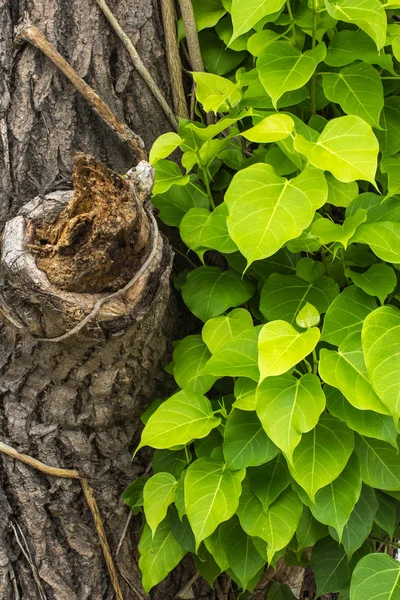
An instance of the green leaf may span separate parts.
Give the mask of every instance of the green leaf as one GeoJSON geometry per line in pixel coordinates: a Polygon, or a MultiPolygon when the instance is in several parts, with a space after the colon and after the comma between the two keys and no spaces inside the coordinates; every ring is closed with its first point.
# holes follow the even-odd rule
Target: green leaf
{"type": "Polygon", "coordinates": [[[308,303],[314,306],[320,314],[325,313],[330,305],[338,295],[339,291],[339,287],[334,280],[328,277],[324,277],[313,283],[309,283],[295,276],[289,276],[277,274],[273,274],[268,279],[261,291],[260,309],[263,315],[269,320],[283,319],[292,324],[296,323],[296,318],[301,309],[308,303]]]}
{"type": "Polygon", "coordinates": [[[253,262],[273,255],[289,240],[297,237],[311,223],[316,209],[321,207],[327,201],[327,184],[322,173],[312,168],[307,168],[298,176],[290,180],[279,177],[271,166],[266,164],[256,164],[239,172],[234,176],[225,196],[225,201],[228,207],[228,232],[247,260],[249,265],[253,262]],[[253,218],[257,213],[257,219],[253,218]]]}
{"type": "Polygon", "coordinates": [[[231,11],[234,31],[232,36],[231,43],[241,35],[247,32],[262,19],[266,16],[274,13],[280,10],[284,4],[284,0],[248,0],[245,5],[241,0],[233,0],[231,11]]]}
{"type": "Polygon", "coordinates": [[[204,322],[215,316],[219,315],[228,309],[244,303],[253,295],[254,289],[254,285],[248,280],[233,271],[223,271],[216,267],[205,267],[196,268],[188,274],[186,282],[182,287],[182,296],[185,303],[195,316],[204,321],[204,322]]]}
{"type": "Polygon", "coordinates": [[[178,451],[162,450],[157,450],[153,453],[152,462],[152,468],[153,474],[164,472],[170,473],[172,475],[178,480],[182,472],[186,467],[189,461],[189,457],[186,448],[178,451]]]}
{"type": "Polygon", "coordinates": [[[225,43],[212,31],[203,31],[199,36],[201,52],[205,68],[207,72],[222,76],[228,73],[240,65],[241,62],[246,58],[247,54],[246,52],[236,52],[227,48],[225,43]]]}
{"type": "Polygon", "coordinates": [[[269,507],[289,485],[291,480],[285,459],[281,453],[276,458],[261,466],[254,468],[248,468],[247,473],[251,489],[258,499],[261,504],[263,510],[267,513],[269,507]]]}
{"type": "Polygon", "coordinates": [[[378,598],[381,600],[399,600],[400,596],[400,563],[386,554],[370,554],[362,559],[357,565],[354,571],[351,583],[350,600],[371,600],[378,598]]]}
{"type": "Polygon", "coordinates": [[[241,492],[241,483],[245,475],[245,470],[235,471],[226,470],[224,463],[208,458],[202,458],[195,461],[188,467],[185,479],[185,503],[187,511],[187,516],[196,540],[196,548],[200,546],[201,541],[213,533],[219,524],[231,518],[235,513],[237,509],[241,492]]]}
{"type": "Polygon", "coordinates": [[[198,187],[190,182],[182,187],[178,185],[171,186],[169,190],[161,194],[153,195],[152,202],[160,212],[159,217],[166,224],[172,226],[178,226],[184,216],[190,209],[195,208],[208,209],[210,204],[208,196],[198,187]]]}
{"type": "Polygon", "coordinates": [[[149,160],[150,164],[156,165],[159,160],[167,157],[184,141],[177,133],[171,132],[167,132],[167,133],[160,135],[153,144],[153,145],[150,151],[149,160]]]}
{"type": "Polygon", "coordinates": [[[392,57],[388,54],[378,52],[376,46],[371,38],[362,31],[344,30],[335,34],[331,40],[328,47],[325,62],[328,66],[339,67],[345,66],[357,60],[360,60],[366,63],[378,65],[394,74],[392,57]]]}
{"type": "Polygon", "coordinates": [[[308,506],[304,506],[301,518],[296,533],[297,545],[297,552],[315,545],[318,540],[328,536],[328,528],[314,518],[308,506]]]}
{"type": "Polygon", "coordinates": [[[258,553],[250,537],[243,531],[237,518],[234,518],[220,527],[219,532],[219,538],[229,561],[230,568],[239,581],[243,589],[246,589],[251,579],[256,576],[265,563],[264,559],[258,553]]]}
{"type": "Polygon", "coordinates": [[[316,142],[309,141],[299,134],[295,136],[294,146],[297,151],[305,155],[312,165],[323,170],[328,170],[341,182],[348,183],[360,179],[368,181],[375,185],[375,178],[379,148],[378,141],[374,135],[371,126],[357,116],[345,116],[330,120],[316,142]]]}
{"type": "Polygon", "coordinates": [[[128,486],[124,492],[122,496],[123,501],[132,509],[134,509],[143,506],[143,490],[145,485],[149,478],[144,475],[139,477],[128,486]]]}
{"type": "Polygon", "coordinates": [[[174,351],[173,356],[173,371],[174,377],[179,387],[196,393],[203,394],[211,388],[215,381],[215,377],[205,374],[200,374],[211,355],[207,347],[203,341],[201,335],[192,335],[185,338],[179,342],[174,351]]]}
{"type": "Polygon", "coordinates": [[[314,349],[320,338],[320,333],[319,329],[314,327],[309,329],[303,333],[298,333],[287,321],[277,320],[268,323],[264,325],[260,332],[258,345],[259,351],[259,366],[261,378],[260,381],[272,376],[281,375],[285,373],[309,355],[314,349]]]}
{"type": "Polygon", "coordinates": [[[397,513],[398,501],[384,493],[376,489],[376,495],[378,502],[378,508],[374,518],[375,522],[386,532],[389,534],[390,538],[393,538],[397,523],[397,513]]]}
{"type": "Polygon", "coordinates": [[[288,137],[294,129],[294,122],[292,118],[285,114],[278,114],[270,115],[262,120],[253,127],[241,133],[244,138],[252,142],[261,143],[271,143],[288,137]]]}
{"type": "Polygon", "coordinates": [[[287,488],[280,495],[269,507],[267,513],[267,527],[258,535],[268,543],[267,551],[269,564],[271,562],[276,552],[284,548],[291,540],[296,531],[301,517],[303,506],[297,495],[291,488],[287,488]]]}
{"type": "Polygon", "coordinates": [[[220,575],[222,571],[210,552],[209,552],[202,546],[199,550],[198,555],[193,555],[193,560],[195,564],[197,570],[200,574],[207,582],[212,589],[216,578],[220,575]]]}
{"type": "Polygon", "coordinates": [[[210,401],[204,396],[183,389],[161,404],[161,405],[149,419],[143,431],[140,444],[137,449],[147,445],[158,449],[168,448],[187,443],[194,439],[206,437],[211,430],[220,424],[221,419],[214,416],[210,401]]]}
{"type": "Polygon", "coordinates": [[[169,473],[157,473],[150,478],[146,483],[143,492],[144,506],[144,511],[147,523],[151,529],[153,538],[156,532],[158,525],[163,521],[166,516],[169,505],[174,501],[177,482],[174,476],[169,473]]]}
{"type": "Polygon", "coordinates": [[[191,209],[183,218],[180,224],[180,234],[183,241],[187,246],[202,255],[207,249],[213,249],[223,253],[231,253],[237,251],[236,245],[229,236],[227,228],[227,217],[228,213],[226,205],[223,203],[212,212],[206,209],[191,209]]]}
{"type": "Polygon", "coordinates": [[[396,156],[390,157],[385,159],[381,161],[380,166],[381,173],[387,174],[388,178],[388,192],[386,198],[396,195],[400,193],[400,178],[399,174],[400,160],[400,156],[398,153],[396,156]]]}
{"type": "Polygon", "coordinates": [[[235,408],[230,414],[226,423],[225,429],[223,450],[227,468],[235,470],[260,465],[269,461],[277,455],[279,451],[273,442],[267,436],[257,416],[254,412],[244,412],[235,408]]]}
{"type": "Polygon", "coordinates": [[[323,61],[326,55],[326,47],[324,43],[318,44],[315,48],[305,51],[303,54],[298,50],[288,41],[276,41],[268,45],[261,53],[257,61],[257,69],[261,82],[269,96],[271,97],[274,107],[277,108],[277,101],[282,97],[285,92],[302,88],[309,80],[313,74],[318,64],[323,61]]]}
{"type": "Polygon", "coordinates": [[[247,477],[243,480],[242,487],[242,491],[239,502],[239,506],[237,510],[237,515],[239,518],[241,526],[248,535],[257,538],[267,525],[267,516],[260,501],[254,493],[251,487],[247,477]]]}
{"type": "Polygon", "coordinates": [[[165,193],[170,189],[172,185],[183,186],[187,185],[189,183],[190,179],[188,175],[182,175],[180,168],[176,163],[165,159],[159,159],[156,165],[155,174],[155,181],[153,189],[153,194],[156,195],[165,193]]]}
{"type": "Polygon", "coordinates": [[[289,468],[293,477],[313,501],[318,490],[335,480],[343,470],[354,448],[354,436],[352,431],[343,423],[331,415],[325,413],[321,415],[318,425],[312,431],[303,435],[293,454],[293,464],[289,468]]]}
{"type": "Polygon", "coordinates": [[[317,376],[311,374],[307,374],[298,379],[291,376],[283,375],[279,377],[268,378],[260,384],[257,390],[257,413],[267,434],[271,439],[284,453],[290,462],[292,461],[293,451],[299,443],[303,434],[312,430],[317,424],[320,416],[325,407],[325,396],[321,388],[320,382],[317,376]]]}
{"type": "Polygon", "coordinates": [[[360,332],[356,331],[348,335],[340,344],[337,352],[325,349],[321,349],[320,354],[319,373],[323,381],[334,387],[339,389],[349,402],[356,408],[360,410],[371,410],[386,415],[391,414],[375,392],[370,382],[364,358],[360,332]]]}
{"type": "Polygon", "coordinates": [[[312,284],[319,280],[325,275],[326,269],[324,264],[320,262],[314,260],[308,257],[304,257],[299,260],[296,264],[296,275],[305,281],[312,284]]]}
{"type": "Polygon", "coordinates": [[[323,87],[325,95],[327,99],[340,105],[345,113],[349,115],[356,115],[374,127],[380,128],[380,114],[384,105],[383,87],[381,81],[379,73],[375,68],[367,64],[358,62],[346,67],[338,73],[323,74],[323,87]]]}
{"type": "Polygon", "coordinates": [[[400,491],[400,464],[398,452],[388,444],[380,440],[361,436],[357,436],[356,443],[356,451],[359,457],[361,466],[361,475],[364,482],[370,486],[381,490],[396,491],[400,491]]]}
{"type": "Polygon", "coordinates": [[[247,45],[248,50],[253,56],[258,57],[265,48],[280,37],[275,31],[264,29],[253,34],[249,39],[247,45]]]}
{"type": "Polygon", "coordinates": [[[146,524],[143,531],[138,547],[140,555],[139,563],[139,567],[142,574],[142,585],[147,594],[152,588],[163,580],[176,566],[184,556],[186,552],[176,540],[172,534],[167,518],[158,528],[153,540],[150,527],[146,524]]]}
{"type": "Polygon", "coordinates": [[[290,588],[285,584],[281,584],[277,582],[273,582],[273,583],[268,592],[267,600],[296,600],[290,588]]]}
{"type": "Polygon", "coordinates": [[[232,376],[233,377],[246,377],[258,382],[260,375],[258,365],[258,339],[260,326],[258,326],[243,332],[234,338],[215,353],[209,360],[204,369],[204,371],[218,377],[232,376]]]}
{"type": "Polygon", "coordinates": [[[197,31],[201,31],[206,28],[214,27],[226,12],[226,11],[221,0],[192,0],[192,3],[195,16],[197,31]]]}
{"type": "Polygon", "coordinates": [[[370,296],[366,294],[355,286],[351,286],[344,289],[342,293],[333,300],[326,313],[321,338],[324,341],[337,346],[350,334],[361,330],[365,319],[377,306],[376,301],[370,296]]]}
{"type": "Polygon", "coordinates": [[[214,558],[221,570],[221,572],[228,570],[229,566],[229,562],[222,545],[218,534],[218,530],[217,530],[204,540],[204,544],[207,549],[214,558]]]}
{"type": "Polygon", "coordinates": [[[341,226],[330,219],[326,218],[321,218],[314,222],[311,228],[311,234],[318,238],[319,242],[323,245],[326,245],[332,242],[340,242],[346,250],[349,241],[362,223],[366,221],[367,217],[367,210],[359,209],[354,215],[346,218],[341,226]]]}
{"type": "Polygon", "coordinates": [[[234,394],[236,399],[233,406],[236,408],[247,411],[252,411],[256,410],[257,399],[256,397],[257,383],[253,380],[242,377],[236,378],[234,389],[234,394]]]}
{"type": "Polygon", "coordinates": [[[382,112],[380,126],[381,124],[382,130],[376,130],[376,135],[380,144],[380,149],[384,158],[395,154],[400,151],[400,98],[397,96],[392,96],[385,99],[385,105],[382,112]]]}
{"type": "Polygon", "coordinates": [[[397,430],[391,417],[387,415],[383,415],[373,411],[365,410],[358,410],[344,398],[344,397],[337,389],[325,385],[324,390],[326,396],[328,409],[331,414],[343,421],[352,429],[361,435],[374,438],[385,441],[392,445],[397,451],[397,430]]]}
{"type": "Polygon", "coordinates": [[[400,223],[387,222],[371,223],[367,223],[359,227],[351,241],[368,244],[374,253],[381,259],[387,262],[400,263],[400,223]]]}
{"type": "Polygon", "coordinates": [[[299,327],[304,328],[308,328],[313,327],[318,325],[320,321],[320,316],[317,310],[312,304],[306,303],[302,309],[299,312],[296,318],[296,322],[299,327]]]}
{"type": "Polygon", "coordinates": [[[325,0],[325,5],[329,13],[333,18],[356,25],[371,37],[379,50],[385,45],[386,37],[387,20],[384,8],[379,0],[336,0],[335,4],[330,4],[329,0],[325,0]]]}
{"type": "Polygon", "coordinates": [[[191,552],[195,552],[195,540],[188,521],[187,517],[183,515],[181,520],[176,506],[172,506],[168,512],[168,519],[169,523],[172,533],[175,538],[186,551],[191,552]]]}
{"type": "MultiPolygon", "coordinates": [[[[318,541],[312,552],[311,563],[315,576],[317,588],[317,597],[332,592],[341,592],[347,588],[350,582],[353,564],[349,563],[345,551],[341,548],[337,542],[328,537],[318,541]]],[[[360,596],[357,600],[361,600],[360,596]]]]}
{"type": "Polygon", "coordinates": [[[253,320],[251,314],[245,309],[240,308],[233,310],[226,315],[215,317],[207,321],[203,327],[202,332],[203,339],[211,353],[214,354],[226,344],[238,335],[248,330],[253,328],[253,320]]]}
{"type": "Polygon", "coordinates": [[[378,297],[382,305],[383,304],[387,296],[393,292],[397,284],[397,279],[395,271],[388,265],[381,263],[380,264],[372,265],[365,273],[359,273],[350,269],[346,269],[346,276],[352,279],[353,283],[369,295],[378,297]]]}
{"type": "Polygon", "coordinates": [[[226,112],[230,107],[234,107],[240,102],[242,95],[241,90],[230,80],[214,74],[199,72],[191,72],[196,85],[196,96],[199,102],[203,105],[205,112],[213,111],[214,113],[221,112],[226,112]]]}
{"type": "Polygon", "coordinates": [[[338,207],[346,207],[357,197],[359,192],[357,183],[355,182],[345,183],[341,182],[336,179],[329,173],[325,175],[328,185],[328,203],[338,207]]]}
{"type": "MultiPolygon", "coordinates": [[[[351,514],[349,519],[344,528],[341,541],[349,559],[351,559],[355,551],[360,548],[371,531],[375,515],[378,508],[378,502],[373,489],[367,486],[363,485],[361,494],[351,514]]],[[[339,539],[335,531],[331,529],[331,534],[334,539],[339,539]]]]}
{"type": "Polygon", "coordinates": [[[398,308],[386,306],[377,309],[365,319],[362,332],[362,342],[365,360],[370,381],[376,392],[393,417],[396,425],[400,415],[400,380],[398,375],[400,367],[400,313],[398,308]]]}

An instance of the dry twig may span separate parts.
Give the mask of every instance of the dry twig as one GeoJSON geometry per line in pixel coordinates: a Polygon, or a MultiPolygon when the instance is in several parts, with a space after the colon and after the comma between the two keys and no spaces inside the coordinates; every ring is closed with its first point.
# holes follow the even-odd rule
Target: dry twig
{"type": "Polygon", "coordinates": [[[96,0],[97,3],[106,17],[113,29],[120,39],[128,52],[133,64],[146,83],[176,131],[178,128],[178,124],[175,116],[159,88],[138,54],[137,51],[132,42],[120,25],[104,0],[96,0]]]}
{"type": "Polygon", "coordinates": [[[204,66],[201,54],[200,46],[197,31],[194,12],[192,2],[191,0],[178,0],[184,25],[190,58],[193,71],[204,71],[204,66]]]}
{"type": "Polygon", "coordinates": [[[16,37],[15,42],[18,47],[24,42],[28,42],[40,49],[69,80],[88,102],[92,108],[102,119],[130,148],[137,158],[138,161],[147,159],[143,140],[136,134],[130,130],[128,126],[120,122],[111,110],[100,97],[76,72],[72,67],[59,53],[41,32],[35,26],[31,25],[22,29],[16,37]]]}
{"type": "Polygon", "coordinates": [[[179,52],[176,30],[176,15],[173,0],[161,0],[162,15],[168,65],[175,110],[177,115],[184,118],[188,118],[188,112],[183,84],[182,73],[182,67],[179,52]]]}

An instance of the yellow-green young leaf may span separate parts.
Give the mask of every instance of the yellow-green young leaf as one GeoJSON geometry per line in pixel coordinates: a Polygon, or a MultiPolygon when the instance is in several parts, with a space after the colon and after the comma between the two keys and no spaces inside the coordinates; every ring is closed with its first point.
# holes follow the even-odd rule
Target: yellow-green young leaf
{"type": "Polygon", "coordinates": [[[400,223],[385,221],[368,224],[368,223],[361,225],[351,240],[352,243],[356,242],[368,244],[372,250],[378,257],[387,262],[400,263],[400,223]]]}
{"type": "Polygon", "coordinates": [[[327,185],[322,172],[312,168],[307,168],[298,176],[290,180],[279,177],[270,165],[258,163],[242,170],[235,175],[226,193],[225,199],[229,213],[227,221],[229,234],[246,258],[249,265],[253,262],[273,255],[288,241],[299,236],[312,221],[315,211],[327,201],[327,185]]]}
{"type": "Polygon", "coordinates": [[[241,0],[233,0],[232,2],[231,13],[234,31],[230,44],[241,35],[249,31],[264,17],[280,10],[284,4],[284,0],[249,0],[245,3],[241,0]]]}
{"type": "Polygon", "coordinates": [[[319,367],[319,373],[324,382],[332,386],[339,389],[350,403],[356,408],[360,410],[371,410],[386,415],[390,414],[388,408],[383,404],[371,385],[364,360],[360,331],[355,332],[350,333],[340,345],[337,352],[325,349],[321,349],[319,367]]]}
{"type": "Polygon", "coordinates": [[[262,143],[271,143],[288,137],[294,129],[294,122],[292,118],[285,114],[281,114],[277,114],[268,116],[251,128],[242,133],[241,135],[251,142],[262,143]]]}
{"type": "Polygon", "coordinates": [[[356,566],[352,578],[350,592],[350,600],[373,600],[377,598],[381,600],[400,600],[400,563],[386,554],[369,554],[361,559],[356,566]]]}
{"type": "Polygon", "coordinates": [[[304,328],[308,328],[313,327],[318,325],[320,321],[320,316],[316,308],[310,303],[306,303],[302,309],[299,312],[296,318],[296,322],[299,327],[304,328]]]}
{"type": "Polygon", "coordinates": [[[383,87],[381,81],[379,73],[373,66],[364,63],[358,62],[342,69],[339,73],[329,73],[323,75],[323,87],[326,98],[332,102],[338,103],[342,107],[343,111],[349,115],[356,115],[374,127],[380,128],[380,114],[384,105],[383,87]]]}
{"type": "Polygon", "coordinates": [[[326,272],[326,268],[324,264],[320,262],[314,260],[308,257],[304,257],[299,260],[296,264],[296,275],[308,283],[313,284],[319,280],[324,276],[326,272]]]}
{"type": "Polygon", "coordinates": [[[294,146],[297,151],[305,155],[312,165],[320,169],[329,171],[341,182],[348,183],[360,179],[368,181],[375,185],[375,177],[377,166],[377,158],[379,151],[379,145],[370,125],[356,116],[346,116],[330,120],[316,142],[309,141],[299,134],[295,136],[294,146]]]}
{"type": "Polygon", "coordinates": [[[344,398],[338,389],[325,385],[324,390],[326,396],[328,411],[334,416],[345,422],[350,428],[361,435],[377,439],[388,442],[397,450],[397,437],[398,433],[391,416],[387,415],[383,415],[373,411],[363,410],[358,410],[344,398]]]}
{"type": "Polygon", "coordinates": [[[204,396],[183,389],[161,404],[149,419],[142,433],[141,441],[138,449],[147,445],[157,449],[169,448],[188,443],[194,439],[206,437],[212,429],[220,425],[221,419],[213,415],[213,410],[210,401],[204,396]]]}
{"type": "Polygon", "coordinates": [[[204,372],[220,377],[230,376],[233,377],[246,377],[258,382],[259,378],[258,357],[258,338],[261,325],[247,330],[237,336],[228,342],[211,357],[204,368],[204,372]]]}
{"type": "Polygon", "coordinates": [[[247,411],[252,411],[256,410],[256,402],[257,404],[256,395],[257,383],[253,380],[242,377],[236,379],[234,387],[234,394],[236,399],[233,405],[236,408],[247,411]]]}
{"type": "Polygon", "coordinates": [[[220,523],[229,519],[234,515],[237,509],[241,492],[241,483],[245,475],[245,470],[228,471],[224,463],[208,458],[201,458],[193,462],[188,468],[185,480],[185,501],[187,516],[196,540],[196,548],[197,550],[202,540],[211,535],[220,523]]]}
{"type": "Polygon", "coordinates": [[[397,278],[394,269],[388,265],[381,263],[380,264],[372,265],[368,270],[363,273],[356,272],[350,269],[346,269],[346,276],[352,279],[353,283],[369,295],[378,297],[382,305],[387,297],[391,292],[393,292],[397,284],[397,278]]]}
{"type": "Polygon", "coordinates": [[[399,172],[400,168],[400,154],[395,155],[397,156],[389,157],[381,161],[380,166],[380,171],[388,176],[388,190],[386,198],[396,195],[400,193],[400,176],[399,172]]]}
{"type": "Polygon", "coordinates": [[[184,216],[180,224],[180,234],[182,239],[187,246],[200,254],[204,254],[207,249],[213,249],[225,254],[232,253],[237,251],[237,246],[229,236],[227,226],[227,218],[228,212],[226,204],[222,203],[212,212],[203,208],[193,208],[184,216]]]}
{"type": "Polygon", "coordinates": [[[261,503],[263,511],[267,513],[269,507],[289,485],[291,480],[284,455],[280,453],[276,458],[261,466],[247,469],[247,474],[251,489],[261,503]]]}
{"type": "Polygon", "coordinates": [[[239,103],[242,97],[242,93],[239,87],[230,80],[214,74],[199,72],[191,72],[196,85],[196,96],[198,100],[203,106],[206,112],[225,112],[234,107],[239,103]]]}
{"type": "Polygon", "coordinates": [[[336,179],[328,172],[325,176],[327,181],[328,187],[328,203],[338,207],[347,207],[359,194],[358,184],[355,182],[345,183],[341,182],[336,179]]]}
{"type": "Polygon", "coordinates": [[[382,130],[377,130],[376,135],[380,144],[380,149],[384,158],[395,154],[400,151],[400,124],[399,120],[400,114],[400,98],[396,96],[385,98],[385,105],[381,117],[381,124],[382,130]]]}
{"type": "Polygon", "coordinates": [[[142,575],[142,584],[147,594],[152,588],[163,580],[171,570],[173,570],[184,556],[186,552],[172,534],[167,518],[158,528],[153,540],[150,527],[145,524],[138,548],[140,553],[139,566],[142,575]]]}
{"type": "Polygon", "coordinates": [[[277,103],[284,93],[293,90],[301,88],[306,84],[313,74],[318,64],[323,61],[326,55],[326,47],[324,43],[321,43],[314,48],[306,51],[303,54],[298,50],[288,41],[278,41],[270,44],[262,51],[257,61],[257,69],[261,82],[267,93],[271,97],[274,107],[277,108],[277,103]]]}
{"type": "Polygon", "coordinates": [[[215,377],[205,374],[199,374],[207,362],[211,355],[200,335],[192,335],[185,338],[179,342],[174,351],[173,356],[173,373],[176,381],[180,388],[200,394],[204,394],[211,388],[215,381],[215,377]]]}
{"type": "Polygon", "coordinates": [[[330,219],[326,218],[321,218],[314,222],[311,228],[311,234],[318,238],[321,244],[325,245],[334,242],[341,242],[346,250],[349,241],[356,231],[359,226],[367,220],[367,210],[359,209],[354,215],[346,218],[341,226],[330,219]]]}
{"type": "Polygon", "coordinates": [[[169,505],[174,501],[177,482],[174,476],[169,473],[164,472],[153,475],[146,483],[143,492],[143,507],[147,523],[151,529],[153,538],[156,532],[158,525],[163,521],[166,516],[169,505]]]}
{"type": "MultiPolygon", "coordinates": [[[[260,303],[260,309],[263,315],[269,320],[282,319],[294,324],[297,316],[302,307],[308,302],[314,306],[320,314],[325,313],[330,305],[339,294],[339,288],[336,282],[332,279],[328,277],[324,277],[312,283],[293,275],[282,275],[278,273],[273,273],[268,279],[262,289],[260,303]]],[[[305,277],[305,268],[302,268],[301,273],[305,277]]],[[[302,267],[308,266],[303,262],[302,267]]]]}
{"type": "Polygon", "coordinates": [[[362,345],[369,378],[375,390],[383,403],[388,408],[397,424],[400,414],[400,380],[399,376],[400,368],[400,311],[394,307],[385,306],[377,309],[366,318],[362,330],[362,345]]]}
{"type": "Polygon", "coordinates": [[[260,532],[266,527],[267,521],[266,511],[265,513],[261,502],[254,493],[250,485],[251,484],[246,476],[242,483],[242,490],[237,511],[241,526],[247,534],[254,537],[259,536],[260,532]]]}
{"type": "Polygon", "coordinates": [[[335,480],[343,470],[354,448],[354,434],[346,425],[331,415],[325,413],[320,416],[319,422],[313,430],[303,435],[293,454],[293,465],[288,466],[293,477],[313,501],[318,490],[335,480]]]}
{"type": "Polygon", "coordinates": [[[230,568],[240,583],[241,587],[245,590],[249,584],[250,580],[265,566],[265,562],[256,549],[251,538],[243,531],[236,517],[220,527],[219,532],[219,538],[229,561],[230,568]]]}
{"type": "Polygon", "coordinates": [[[356,441],[356,452],[360,460],[362,480],[368,485],[378,489],[392,491],[400,491],[400,464],[398,451],[388,444],[383,441],[361,436],[357,436],[356,441]]]}
{"type": "Polygon", "coordinates": [[[247,49],[253,56],[258,57],[265,48],[273,42],[279,38],[279,34],[271,30],[264,29],[253,34],[248,40],[247,49]]]}
{"type": "Polygon", "coordinates": [[[398,36],[394,38],[392,42],[392,47],[393,53],[395,57],[399,62],[400,60],[400,36],[398,36]]]}
{"type": "Polygon", "coordinates": [[[379,53],[373,40],[366,34],[362,31],[350,30],[342,30],[334,35],[327,50],[327,55],[324,62],[329,66],[340,67],[350,64],[357,60],[360,60],[366,63],[375,64],[390,72],[394,75],[393,62],[391,54],[379,53]]]}
{"type": "Polygon", "coordinates": [[[226,556],[225,552],[219,539],[218,530],[204,540],[204,545],[214,558],[216,562],[219,566],[222,572],[229,569],[229,562],[226,556]]]}
{"type": "Polygon", "coordinates": [[[227,468],[235,470],[263,464],[273,459],[279,452],[279,450],[266,434],[260,421],[255,412],[245,412],[240,410],[234,409],[230,414],[227,420],[225,429],[223,450],[227,468]]]}
{"type": "Polygon", "coordinates": [[[371,37],[379,50],[385,45],[386,38],[387,22],[386,14],[382,4],[379,0],[338,0],[333,4],[325,0],[325,5],[330,15],[335,19],[356,25],[371,37]]]}
{"type": "Polygon", "coordinates": [[[321,338],[324,341],[337,346],[351,333],[361,331],[365,319],[377,306],[376,300],[359,289],[355,286],[351,286],[344,289],[342,293],[333,300],[326,313],[321,338]]]}
{"type": "Polygon", "coordinates": [[[325,396],[321,388],[321,384],[317,376],[311,374],[307,374],[298,379],[291,376],[284,376],[268,378],[261,383],[257,390],[257,413],[264,429],[271,440],[283,451],[290,463],[294,450],[301,440],[302,434],[308,432],[317,425],[319,418],[325,407],[325,396]]]}
{"type": "Polygon", "coordinates": [[[226,315],[215,317],[207,321],[203,327],[202,332],[202,337],[209,350],[213,354],[238,335],[248,330],[253,328],[253,320],[251,314],[245,309],[240,308],[233,310],[226,315]]]}
{"type": "Polygon", "coordinates": [[[176,163],[165,159],[160,159],[157,163],[155,171],[155,181],[153,189],[153,195],[163,194],[169,190],[172,185],[183,186],[187,185],[189,183],[190,179],[189,175],[182,175],[180,168],[176,163]]]}
{"type": "Polygon", "coordinates": [[[284,548],[290,541],[295,533],[299,523],[303,509],[303,505],[296,493],[291,488],[287,488],[269,507],[267,511],[267,527],[258,535],[267,542],[268,562],[271,562],[276,552],[284,548]]]}
{"type": "Polygon", "coordinates": [[[309,329],[303,333],[298,333],[288,322],[278,320],[265,324],[262,328],[260,332],[258,344],[259,352],[259,365],[261,380],[262,381],[267,377],[281,375],[285,373],[309,355],[314,349],[319,340],[320,334],[319,329],[314,327],[309,329]]]}
{"type": "Polygon", "coordinates": [[[204,266],[191,271],[188,275],[185,283],[182,287],[182,296],[185,303],[195,316],[204,321],[204,322],[215,316],[219,315],[228,309],[244,303],[251,298],[255,289],[254,284],[234,271],[223,271],[217,267],[208,267],[204,266]]]}
{"type": "Polygon", "coordinates": [[[168,157],[184,140],[176,133],[172,132],[168,132],[158,137],[154,143],[150,151],[149,160],[150,164],[156,165],[159,160],[168,157]]]}

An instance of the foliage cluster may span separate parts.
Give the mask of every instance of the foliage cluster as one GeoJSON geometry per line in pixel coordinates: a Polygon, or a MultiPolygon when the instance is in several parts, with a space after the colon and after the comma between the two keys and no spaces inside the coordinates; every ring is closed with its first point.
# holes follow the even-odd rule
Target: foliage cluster
{"type": "MultiPolygon", "coordinates": [[[[178,228],[182,239],[199,265],[178,277],[176,284],[188,308],[202,323],[201,332],[184,338],[176,345],[170,370],[178,386],[175,395],[154,402],[143,417],[145,425],[140,445],[155,448],[152,477],[141,477],[126,490],[125,500],[135,510],[144,510],[145,522],[139,549],[144,588],[149,591],[189,552],[210,586],[221,572],[228,572],[242,598],[248,597],[266,569],[284,555],[287,564],[313,565],[319,595],[339,591],[341,600],[400,599],[400,566],[385,551],[399,533],[400,505],[399,415],[400,411],[400,300],[398,276],[400,265],[400,128],[400,27],[395,18],[398,0],[356,0],[193,0],[207,73],[193,73],[198,103],[217,117],[212,125],[181,120],[179,133],[163,134],[152,148],[151,159],[157,170],[153,201],[164,223],[178,228]],[[167,157],[179,146],[183,170],[167,157]]],[[[267,598],[294,598],[288,588],[274,583],[267,598]]]]}

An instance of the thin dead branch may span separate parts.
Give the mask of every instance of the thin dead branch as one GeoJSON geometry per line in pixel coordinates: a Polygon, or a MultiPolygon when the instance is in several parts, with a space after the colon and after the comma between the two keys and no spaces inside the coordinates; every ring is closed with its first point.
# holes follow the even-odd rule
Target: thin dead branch
{"type": "Polygon", "coordinates": [[[138,161],[147,159],[143,140],[136,134],[130,130],[128,126],[120,122],[111,110],[100,97],[76,72],[73,68],[59,53],[41,32],[33,24],[22,29],[16,37],[15,42],[17,46],[21,45],[24,41],[30,43],[42,51],[52,62],[71,82],[105,123],[128,145],[136,157],[138,161]]]}
{"type": "Polygon", "coordinates": [[[165,39],[167,60],[174,103],[175,111],[178,116],[185,118],[189,117],[183,84],[182,71],[182,67],[179,52],[176,29],[176,15],[173,0],[161,0],[161,4],[163,24],[165,39]]]}
{"type": "Polygon", "coordinates": [[[131,59],[134,66],[141,76],[158,102],[164,112],[170,121],[176,131],[178,128],[178,123],[174,114],[158,86],[144,64],[132,42],[120,25],[105,1],[106,0],[95,0],[101,9],[113,29],[124,45],[131,59]]]}
{"type": "Polygon", "coordinates": [[[196,25],[194,12],[192,2],[191,0],[178,0],[185,30],[191,64],[193,71],[204,71],[204,64],[202,59],[198,35],[196,25]]]}

